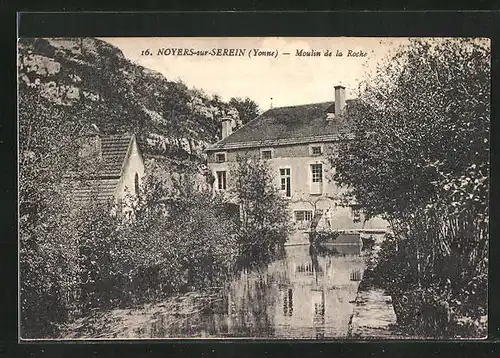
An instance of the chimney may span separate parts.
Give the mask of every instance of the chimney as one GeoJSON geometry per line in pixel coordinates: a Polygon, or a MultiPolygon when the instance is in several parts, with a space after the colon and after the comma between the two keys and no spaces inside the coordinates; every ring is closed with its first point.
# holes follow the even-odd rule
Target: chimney
{"type": "Polygon", "coordinates": [[[233,119],[228,117],[226,117],[222,119],[222,139],[224,139],[230,135],[232,134],[234,123],[233,119]]]}
{"type": "Polygon", "coordinates": [[[338,115],[344,110],[346,101],[345,98],[345,87],[341,85],[334,86],[335,90],[335,115],[338,115]]]}

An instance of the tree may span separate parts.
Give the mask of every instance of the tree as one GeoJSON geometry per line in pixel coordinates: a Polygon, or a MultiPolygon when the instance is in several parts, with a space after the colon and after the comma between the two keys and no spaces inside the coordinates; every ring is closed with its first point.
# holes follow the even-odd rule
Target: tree
{"type": "Polygon", "coordinates": [[[272,174],[267,164],[261,161],[254,161],[238,158],[236,166],[232,171],[235,178],[234,189],[234,195],[240,206],[241,213],[240,218],[240,244],[244,257],[254,260],[271,257],[277,253],[277,249],[285,243],[289,234],[291,217],[288,208],[288,203],[281,195],[273,184],[272,174]]]}
{"type": "Polygon", "coordinates": [[[236,226],[233,219],[226,213],[220,197],[196,190],[194,183],[190,180],[174,181],[172,186],[151,173],[146,178],[141,188],[141,194],[134,208],[133,221],[123,231],[119,247],[115,250],[110,263],[125,281],[130,278],[128,282],[134,303],[142,302],[146,299],[158,299],[182,290],[193,289],[200,290],[204,288],[217,286],[232,275],[238,249],[236,237],[236,226]]]}
{"type": "MultiPolygon", "coordinates": [[[[368,216],[383,215],[391,224],[397,239],[409,241],[407,256],[417,274],[414,282],[419,288],[441,280],[451,280],[455,296],[477,277],[484,277],[487,269],[489,141],[490,105],[490,45],[483,40],[461,39],[434,40],[412,40],[385,63],[380,65],[375,76],[369,80],[366,90],[347,110],[344,120],[351,121],[352,132],[343,138],[337,154],[329,159],[336,169],[334,178],[339,184],[350,187],[349,195],[355,198],[368,216]]],[[[486,301],[475,303],[485,307],[486,301]]]]}
{"type": "Polygon", "coordinates": [[[31,338],[48,337],[57,334],[57,324],[64,320],[68,313],[66,296],[75,288],[77,271],[77,249],[74,232],[75,224],[69,217],[70,210],[66,198],[67,190],[64,179],[67,174],[79,164],[75,162],[77,149],[73,134],[81,129],[78,119],[68,118],[63,106],[53,106],[36,91],[20,83],[19,105],[19,212],[21,325],[23,338],[31,338]]]}
{"type": "Polygon", "coordinates": [[[236,97],[232,97],[229,102],[229,105],[233,106],[238,112],[242,125],[244,125],[258,116],[260,112],[259,108],[256,102],[247,97],[243,99],[236,97]]]}

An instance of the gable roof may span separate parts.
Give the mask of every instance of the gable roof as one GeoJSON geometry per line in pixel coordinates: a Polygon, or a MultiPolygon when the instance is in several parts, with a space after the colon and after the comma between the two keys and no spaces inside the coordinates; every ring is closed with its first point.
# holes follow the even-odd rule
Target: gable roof
{"type": "Polygon", "coordinates": [[[116,188],[121,178],[123,169],[126,163],[135,135],[121,134],[119,135],[108,135],[100,137],[101,146],[100,147],[100,152],[102,159],[97,172],[94,177],[84,182],[75,183],[75,187],[73,193],[73,198],[78,202],[88,202],[93,197],[99,202],[104,202],[110,199],[114,196],[116,188]]]}
{"type": "MultiPolygon", "coordinates": [[[[257,146],[288,144],[302,142],[329,141],[334,140],[338,137],[340,133],[346,133],[349,129],[348,121],[344,120],[332,119],[327,119],[327,113],[334,113],[335,102],[324,102],[318,103],[295,106],[271,108],[233,133],[226,138],[220,141],[207,150],[212,150],[245,147],[259,147],[257,146]]],[[[347,99],[346,105],[352,101],[347,99]]]]}

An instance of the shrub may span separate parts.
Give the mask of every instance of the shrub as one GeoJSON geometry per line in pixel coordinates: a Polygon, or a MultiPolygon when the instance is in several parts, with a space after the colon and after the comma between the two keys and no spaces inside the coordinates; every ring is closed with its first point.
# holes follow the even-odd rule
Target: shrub
{"type": "MultiPolygon", "coordinates": [[[[399,324],[409,332],[423,336],[440,337],[475,337],[483,335],[486,327],[482,321],[482,316],[486,315],[487,287],[486,275],[476,276],[468,282],[458,281],[446,271],[422,276],[419,281],[417,268],[418,263],[414,254],[414,243],[410,240],[398,240],[391,235],[386,235],[379,252],[376,265],[365,278],[374,286],[384,288],[392,297],[395,311],[399,324]]],[[[453,266],[452,257],[441,264],[446,267],[453,266]]]]}
{"type": "Polygon", "coordinates": [[[333,243],[339,235],[339,233],[334,231],[311,231],[309,235],[309,239],[311,244],[318,245],[320,244],[330,242],[328,243],[333,243]]]}

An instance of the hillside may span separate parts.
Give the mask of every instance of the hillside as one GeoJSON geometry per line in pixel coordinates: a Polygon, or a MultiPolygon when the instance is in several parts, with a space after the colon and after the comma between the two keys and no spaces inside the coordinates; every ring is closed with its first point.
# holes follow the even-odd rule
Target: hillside
{"type": "Polygon", "coordinates": [[[29,103],[20,107],[20,121],[26,117],[35,116],[40,112],[57,114],[60,118],[77,119],[81,125],[95,124],[106,134],[129,132],[136,133],[149,169],[159,167],[173,174],[196,171],[202,175],[204,168],[203,148],[219,139],[221,119],[227,115],[239,121],[237,110],[216,96],[209,96],[200,90],[188,88],[185,84],[169,80],[159,73],[135,64],[125,58],[119,49],[103,41],[92,38],[20,39],[18,45],[19,91],[20,103],[29,103]]]}

